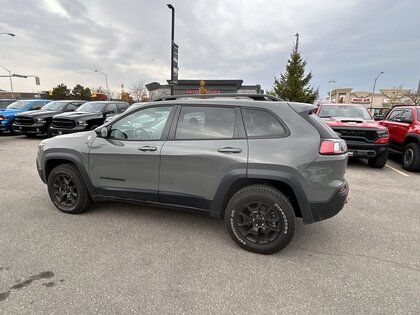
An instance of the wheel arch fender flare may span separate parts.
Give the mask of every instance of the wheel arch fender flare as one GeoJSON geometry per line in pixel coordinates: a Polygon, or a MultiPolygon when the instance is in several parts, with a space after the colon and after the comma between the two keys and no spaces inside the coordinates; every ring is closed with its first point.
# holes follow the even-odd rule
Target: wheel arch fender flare
{"type": "Polygon", "coordinates": [[[43,169],[45,173],[45,180],[48,181],[48,176],[53,167],[64,163],[69,162],[75,165],[79,171],[86,186],[91,196],[95,194],[95,190],[93,185],[90,179],[88,171],[82,162],[82,158],[76,155],[69,153],[63,152],[57,153],[46,153],[44,160],[44,165],[43,169]]]}

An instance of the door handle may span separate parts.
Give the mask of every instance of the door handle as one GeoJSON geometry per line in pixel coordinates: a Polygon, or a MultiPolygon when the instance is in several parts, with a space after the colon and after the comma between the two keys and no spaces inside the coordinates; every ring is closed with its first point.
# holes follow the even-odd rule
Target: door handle
{"type": "Polygon", "coordinates": [[[241,153],[242,151],[243,150],[239,148],[225,147],[223,148],[219,148],[217,151],[221,153],[241,153]]]}
{"type": "Polygon", "coordinates": [[[141,146],[143,147],[139,147],[138,150],[145,152],[150,151],[157,151],[157,147],[153,146],[141,146]]]}

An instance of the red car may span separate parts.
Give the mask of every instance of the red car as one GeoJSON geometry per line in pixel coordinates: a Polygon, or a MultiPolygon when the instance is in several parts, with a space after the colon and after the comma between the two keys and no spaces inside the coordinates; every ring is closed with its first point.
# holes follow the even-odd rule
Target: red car
{"type": "Polygon", "coordinates": [[[397,106],[390,111],[384,120],[379,123],[388,128],[390,136],[390,151],[402,154],[401,164],[403,168],[409,171],[420,171],[420,106],[397,106]]]}
{"type": "Polygon", "coordinates": [[[348,151],[350,157],[367,158],[369,166],[375,168],[383,168],[387,162],[388,154],[388,148],[389,136],[387,128],[381,125],[373,119],[370,113],[363,105],[355,104],[350,104],[333,103],[329,104],[321,104],[317,110],[317,115],[335,131],[342,139],[346,140],[348,151]]]}

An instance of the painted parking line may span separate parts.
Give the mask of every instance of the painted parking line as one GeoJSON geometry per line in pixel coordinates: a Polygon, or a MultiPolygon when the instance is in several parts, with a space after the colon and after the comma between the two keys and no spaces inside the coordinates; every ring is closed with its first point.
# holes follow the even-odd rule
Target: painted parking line
{"type": "Polygon", "coordinates": [[[387,164],[385,166],[404,176],[409,177],[409,175],[391,166],[387,164]]]}

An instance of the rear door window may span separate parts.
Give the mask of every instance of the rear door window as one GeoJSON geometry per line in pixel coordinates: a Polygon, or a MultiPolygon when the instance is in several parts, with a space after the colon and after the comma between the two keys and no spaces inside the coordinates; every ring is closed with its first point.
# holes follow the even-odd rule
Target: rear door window
{"type": "Polygon", "coordinates": [[[242,109],[246,132],[249,138],[261,138],[282,137],[287,135],[287,132],[285,128],[280,122],[273,114],[269,112],[264,110],[250,109],[242,109]]]}
{"type": "Polygon", "coordinates": [[[236,120],[236,113],[235,108],[225,107],[212,107],[202,106],[198,107],[194,106],[184,106],[181,110],[176,130],[175,139],[232,139],[234,135],[236,120]]]}

